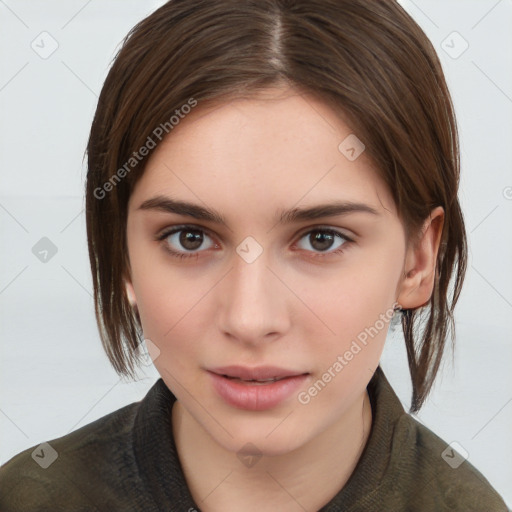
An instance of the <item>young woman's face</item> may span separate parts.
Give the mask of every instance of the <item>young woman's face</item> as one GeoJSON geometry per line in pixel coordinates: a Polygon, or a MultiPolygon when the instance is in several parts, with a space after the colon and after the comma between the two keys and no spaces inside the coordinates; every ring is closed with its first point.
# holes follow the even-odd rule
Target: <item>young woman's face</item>
{"type": "Polygon", "coordinates": [[[235,451],[250,442],[263,453],[278,454],[296,449],[339,422],[361,397],[380,359],[393,308],[398,298],[406,248],[404,231],[389,191],[373,170],[362,147],[349,130],[324,104],[290,90],[278,89],[256,99],[239,100],[203,110],[200,103],[154,151],[130,199],[127,232],[131,278],[130,291],[134,294],[146,339],[157,370],[185,410],[224,448],[235,451]],[[287,377],[274,382],[260,382],[275,377],[287,377]]]}

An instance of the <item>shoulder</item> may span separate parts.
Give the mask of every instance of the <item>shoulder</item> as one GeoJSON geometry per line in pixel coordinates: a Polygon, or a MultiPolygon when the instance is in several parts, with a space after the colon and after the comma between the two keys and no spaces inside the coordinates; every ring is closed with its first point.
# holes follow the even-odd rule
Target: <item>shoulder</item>
{"type": "Polygon", "coordinates": [[[481,473],[469,462],[466,450],[458,444],[447,443],[409,414],[403,413],[396,425],[391,457],[391,463],[397,476],[395,480],[397,487],[403,486],[403,493],[410,505],[419,507],[418,510],[455,511],[465,511],[508,512],[509,510],[501,497],[481,473]]]}
{"type": "Polygon", "coordinates": [[[117,488],[125,475],[128,484],[134,473],[135,462],[132,451],[131,436],[133,422],[139,403],[137,402],[119,409],[64,436],[35,445],[21,452],[0,467],[0,509],[4,512],[15,510],[19,512],[45,510],[59,511],[64,510],[104,510],[106,503],[114,504],[119,493],[117,488]],[[101,487],[101,499],[98,493],[101,487]]]}

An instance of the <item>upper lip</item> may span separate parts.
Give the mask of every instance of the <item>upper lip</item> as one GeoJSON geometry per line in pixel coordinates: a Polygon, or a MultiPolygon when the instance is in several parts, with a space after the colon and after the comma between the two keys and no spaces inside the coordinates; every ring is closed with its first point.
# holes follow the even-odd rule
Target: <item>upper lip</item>
{"type": "Polygon", "coordinates": [[[213,368],[208,371],[225,376],[239,378],[243,380],[262,380],[276,378],[282,378],[303,375],[309,373],[294,370],[279,368],[281,367],[267,366],[253,367],[253,368],[236,365],[213,368]]]}

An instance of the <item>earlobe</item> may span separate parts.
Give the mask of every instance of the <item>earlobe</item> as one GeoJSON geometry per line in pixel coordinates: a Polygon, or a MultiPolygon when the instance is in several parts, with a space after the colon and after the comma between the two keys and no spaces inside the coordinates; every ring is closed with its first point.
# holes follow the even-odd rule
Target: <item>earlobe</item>
{"type": "Polygon", "coordinates": [[[421,236],[418,242],[407,249],[404,267],[404,274],[399,295],[397,299],[404,309],[412,309],[419,308],[427,304],[431,297],[436,279],[436,268],[437,256],[441,239],[444,221],[444,212],[443,208],[439,206],[434,209],[424,224],[421,231],[421,236]]]}

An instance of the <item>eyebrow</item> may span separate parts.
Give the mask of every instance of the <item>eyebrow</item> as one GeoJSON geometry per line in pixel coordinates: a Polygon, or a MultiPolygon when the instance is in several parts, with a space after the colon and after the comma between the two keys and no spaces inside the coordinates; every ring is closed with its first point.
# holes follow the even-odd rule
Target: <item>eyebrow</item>
{"type": "MultiPolygon", "coordinates": [[[[378,216],[381,214],[375,209],[365,203],[345,202],[342,201],[317,205],[312,207],[304,208],[294,208],[287,210],[281,211],[278,221],[279,224],[286,224],[309,220],[313,220],[325,217],[330,217],[346,215],[353,213],[366,213],[378,216]]],[[[157,196],[143,202],[138,209],[141,210],[155,210],[167,213],[171,213],[189,217],[222,225],[227,227],[226,219],[219,213],[215,210],[191,203],[162,196],[157,196]]]]}

